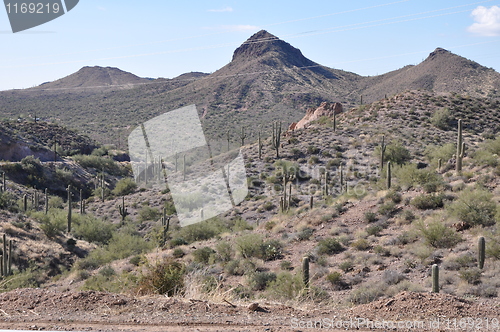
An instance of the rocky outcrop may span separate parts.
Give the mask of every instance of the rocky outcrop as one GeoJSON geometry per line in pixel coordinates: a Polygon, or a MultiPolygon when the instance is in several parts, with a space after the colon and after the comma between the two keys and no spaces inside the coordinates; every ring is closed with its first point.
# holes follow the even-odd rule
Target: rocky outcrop
{"type": "Polygon", "coordinates": [[[333,117],[334,114],[338,114],[343,112],[343,108],[341,104],[337,102],[331,103],[323,102],[317,109],[311,108],[306,111],[306,115],[296,124],[295,129],[299,129],[304,128],[311,122],[319,119],[324,116],[329,117],[333,117]]]}

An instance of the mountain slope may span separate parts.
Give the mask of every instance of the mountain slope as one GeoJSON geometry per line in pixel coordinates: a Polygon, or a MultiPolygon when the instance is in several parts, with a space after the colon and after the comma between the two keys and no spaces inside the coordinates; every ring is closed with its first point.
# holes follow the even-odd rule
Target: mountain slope
{"type": "Polygon", "coordinates": [[[365,78],[360,88],[361,92],[367,97],[366,100],[373,101],[383,98],[386,95],[392,95],[405,90],[416,90],[418,89],[429,90],[440,93],[451,92],[466,94],[477,97],[492,96],[500,96],[499,92],[500,88],[500,74],[492,69],[484,67],[477,63],[455,54],[441,48],[437,48],[421,63],[415,66],[407,66],[401,69],[379,76],[365,78]]]}
{"type": "Polygon", "coordinates": [[[39,88],[46,89],[63,89],[86,88],[100,88],[112,86],[124,86],[134,84],[148,83],[150,80],[145,78],[141,78],[135,75],[113,67],[102,67],[98,66],[90,67],[87,66],[82,68],[77,72],[55,81],[46,83],[34,88],[35,89],[39,88]]]}
{"type": "Polygon", "coordinates": [[[305,57],[301,51],[263,29],[252,36],[234,51],[232,61],[212,74],[194,72],[181,75],[177,78],[151,80],[138,77],[115,68],[85,67],[79,71],[62,79],[30,89],[0,92],[0,117],[15,119],[19,117],[33,117],[33,112],[46,121],[60,121],[64,124],[77,129],[104,143],[122,144],[130,131],[139,124],[167,111],[195,103],[209,140],[221,139],[229,131],[235,145],[242,126],[247,128],[248,141],[255,139],[259,127],[268,134],[272,121],[279,120],[285,125],[299,120],[307,108],[316,107],[324,101],[342,103],[346,110],[358,103],[361,95],[366,103],[407,90],[433,90],[437,92],[455,92],[477,97],[498,97],[500,89],[500,74],[469,60],[439,48],[430,54],[428,58],[419,65],[405,67],[376,77],[363,77],[353,73],[322,66],[305,57]]]}

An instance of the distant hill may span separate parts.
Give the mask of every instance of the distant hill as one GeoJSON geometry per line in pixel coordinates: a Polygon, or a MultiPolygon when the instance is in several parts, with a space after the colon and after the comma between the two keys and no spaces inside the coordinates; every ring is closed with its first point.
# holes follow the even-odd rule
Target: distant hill
{"type": "Polygon", "coordinates": [[[209,139],[221,139],[229,130],[235,145],[242,127],[247,127],[248,141],[254,139],[260,127],[265,131],[270,128],[272,121],[278,120],[287,125],[302,118],[307,108],[316,107],[322,102],[341,102],[346,110],[358,104],[362,95],[364,102],[372,102],[408,90],[426,90],[438,92],[455,92],[472,96],[498,98],[500,94],[500,74],[479,64],[439,48],[430,54],[428,58],[419,65],[405,67],[376,77],[364,77],[357,74],[323,66],[305,57],[300,50],[266,31],[262,30],[253,35],[234,51],[232,61],[212,74],[193,72],[184,74],[172,79],[152,79],[141,78],[115,68],[85,67],[73,74],[61,79],[35,88],[0,92],[0,117],[14,119],[20,116],[29,117],[35,113],[45,121],[59,121],[104,143],[124,144],[126,136],[137,125],[169,110],[196,103],[204,127],[209,139]]]}
{"type": "Polygon", "coordinates": [[[145,78],[141,78],[135,75],[113,67],[102,67],[98,66],[90,67],[87,66],[82,68],[75,73],[55,81],[45,83],[33,89],[63,89],[86,88],[104,88],[112,86],[120,86],[125,87],[128,85],[135,85],[143,83],[148,83],[151,81],[145,78]]]}
{"type": "Polygon", "coordinates": [[[465,94],[476,97],[500,97],[500,74],[491,68],[487,68],[475,62],[450,52],[441,48],[437,48],[421,63],[415,66],[407,66],[401,69],[379,76],[365,78],[360,86],[360,90],[367,98],[366,100],[372,101],[380,99],[387,95],[392,95],[405,90],[417,90],[419,89],[433,91],[439,93],[453,92],[458,93],[465,94]]]}

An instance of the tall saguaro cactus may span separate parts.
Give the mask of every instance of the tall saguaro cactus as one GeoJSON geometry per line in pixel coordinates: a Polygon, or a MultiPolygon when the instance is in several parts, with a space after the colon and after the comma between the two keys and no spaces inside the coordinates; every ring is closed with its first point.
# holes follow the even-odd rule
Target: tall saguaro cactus
{"type": "Polygon", "coordinates": [[[390,189],[391,187],[392,174],[391,173],[391,162],[389,162],[391,161],[387,162],[387,189],[390,189]]]}
{"type": "Polygon", "coordinates": [[[124,195],[123,197],[122,195],[122,205],[120,205],[118,206],[120,217],[121,215],[121,221],[123,222],[128,214],[128,211],[125,205],[124,195]]]}
{"type": "Polygon", "coordinates": [[[2,172],[2,183],[1,187],[0,192],[3,191],[5,192],[6,191],[6,187],[5,172],[2,172]]]}
{"type": "Polygon", "coordinates": [[[45,202],[45,214],[49,213],[48,212],[49,207],[48,200],[49,200],[48,197],[48,190],[46,187],[45,192],[44,198],[45,202]]]}
{"type": "Polygon", "coordinates": [[[273,122],[272,129],[272,147],[275,151],[276,149],[276,158],[279,158],[279,151],[281,139],[281,130],[282,132],[281,122],[273,122]]]}
{"type": "Polygon", "coordinates": [[[435,293],[439,293],[439,267],[437,264],[433,264],[435,265],[432,265],[432,292],[435,293]]]}
{"type": "Polygon", "coordinates": [[[261,137],[261,133],[259,130],[258,135],[258,153],[259,159],[262,159],[262,149],[264,144],[263,143],[261,137]]]}
{"type": "Polygon", "coordinates": [[[456,172],[461,172],[462,170],[462,165],[464,153],[464,148],[462,132],[462,121],[460,118],[458,121],[457,147],[456,160],[456,172]]]}
{"type": "Polygon", "coordinates": [[[484,268],[485,256],[485,246],[486,248],[485,242],[485,238],[481,236],[478,240],[478,265],[479,269],[483,269],[484,268]]]}
{"type": "Polygon", "coordinates": [[[7,248],[7,243],[6,234],[3,234],[2,238],[3,242],[3,249],[2,254],[0,257],[0,276],[8,276],[13,273],[12,272],[12,240],[9,240],[7,248]]]}
{"type": "Polygon", "coordinates": [[[384,167],[385,157],[385,153],[387,146],[385,143],[385,136],[383,136],[380,150],[381,154],[380,161],[380,169],[382,170],[384,167]]]}
{"type": "Polygon", "coordinates": [[[247,134],[245,133],[245,129],[242,125],[241,130],[240,136],[241,142],[241,146],[244,146],[245,139],[247,138],[247,134]]]}
{"type": "Polygon", "coordinates": [[[305,288],[309,288],[310,273],[309,268],[309,264],[310,260],[309,257],[305,256],[302,260],[302,273],[303,281],[305,288]]]}
{"type": "Polygon", "coordinates": [[[67,230],[69,234],[71,232],[72,214],[72,198],[71,189],[71,185],[68,185],[67,190],[68,211],[67,218],[67,230]]]}

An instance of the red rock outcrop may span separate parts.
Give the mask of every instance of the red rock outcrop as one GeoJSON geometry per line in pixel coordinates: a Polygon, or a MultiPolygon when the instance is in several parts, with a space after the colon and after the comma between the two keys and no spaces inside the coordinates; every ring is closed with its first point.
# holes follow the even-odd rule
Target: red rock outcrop
{"type": "Polygon", "coordinates": [[[306,111],[306,115],[296,124],[295,129],[305,128],[307,124],[318,119],[322,117],[322,116],[333,117],[334,114],[338,114],[344,112],[341,104],[336,102],[334,103],[323,102],[317,109],[311,108],[306,111]]]}

